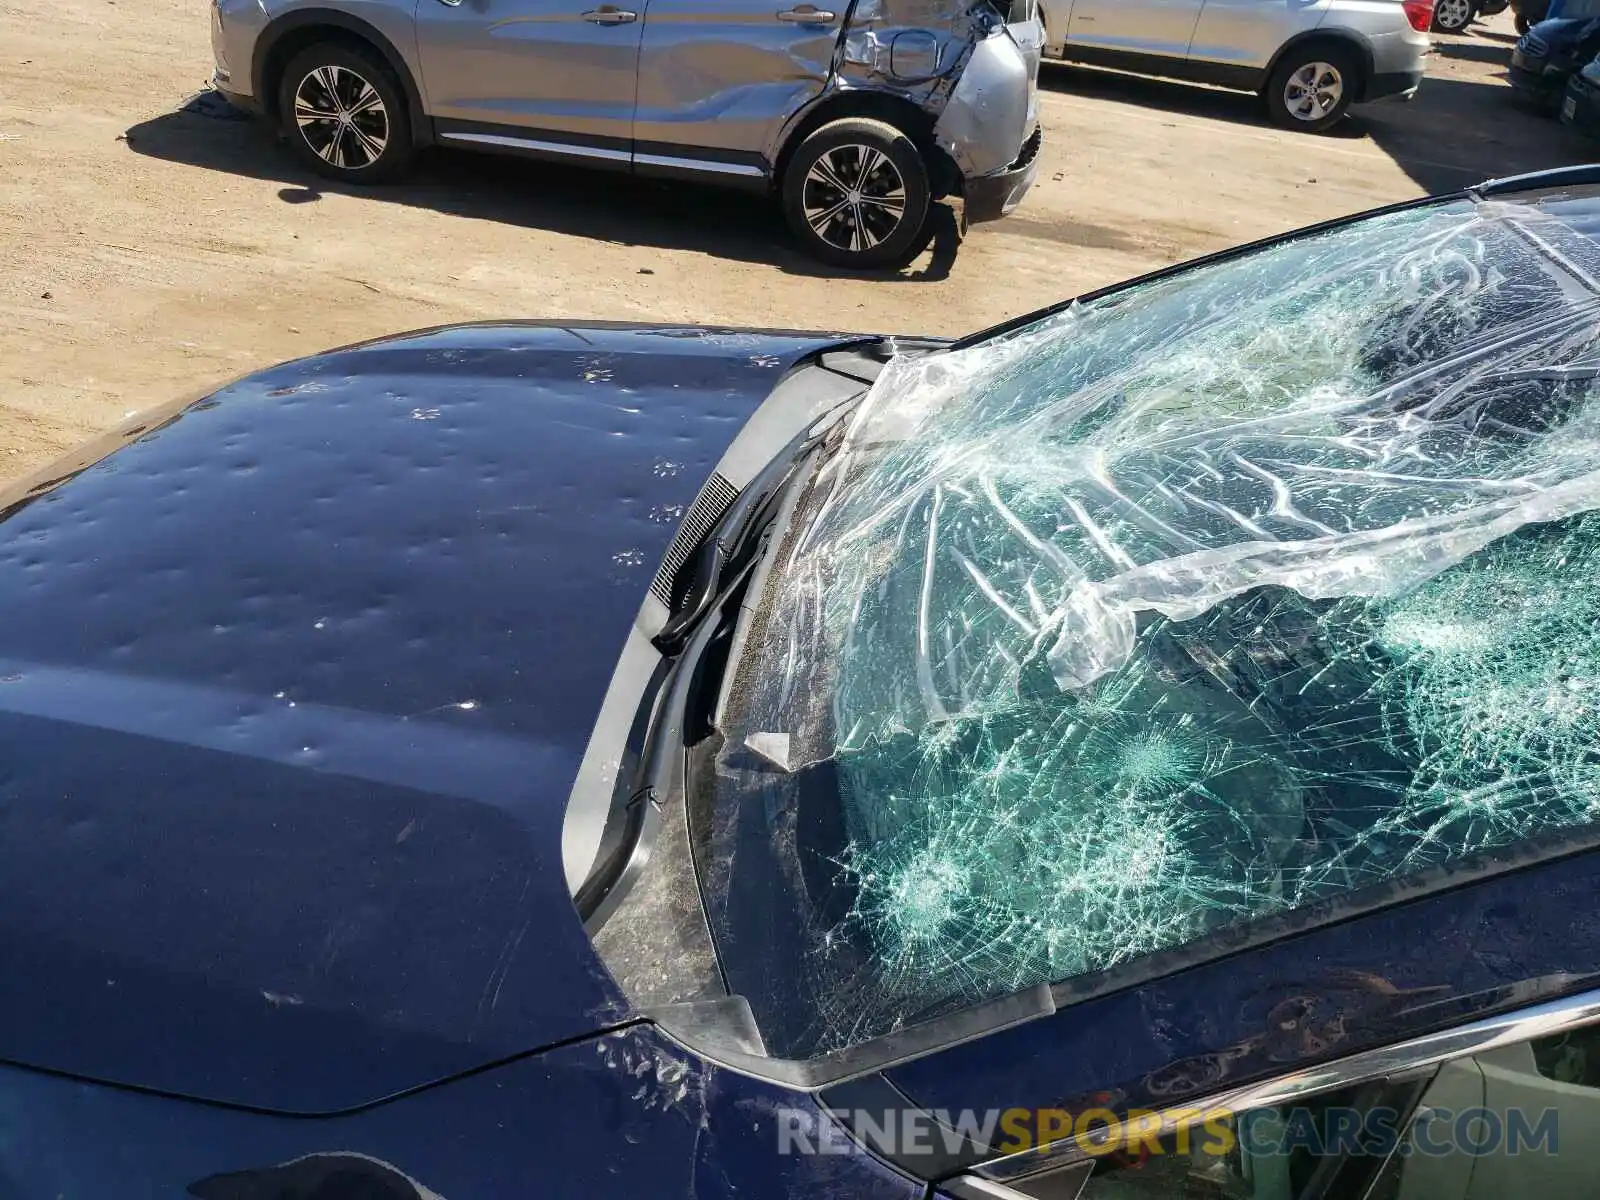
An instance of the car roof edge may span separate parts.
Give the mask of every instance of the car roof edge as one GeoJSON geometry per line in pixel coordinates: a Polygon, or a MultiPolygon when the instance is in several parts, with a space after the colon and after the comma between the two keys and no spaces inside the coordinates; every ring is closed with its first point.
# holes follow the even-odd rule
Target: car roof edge
{"type": "Polygon", "coordinates": [[[1562,185],[1591,185],[1600,184],[1600,162],[1549,169],[1487,180],[1470,189],[1473,194],[1485,198],[1562,185]]]}

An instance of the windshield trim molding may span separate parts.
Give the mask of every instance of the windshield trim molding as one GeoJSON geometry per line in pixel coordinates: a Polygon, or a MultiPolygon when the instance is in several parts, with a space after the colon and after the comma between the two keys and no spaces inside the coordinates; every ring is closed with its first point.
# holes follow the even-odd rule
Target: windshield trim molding
{"type": "Polygon", "coordinates": [[[1274,247],[1378,218],[1416,209],[1482,198],[1477,187],[1459,191],[1425,196],[1319,222],[1282,233],[1231,246],[1078,295],[968,335],[949,344],[946,349],[952,351],[963,350],[1017,331],[1078,305],[1090,303],[1198,269],[1225,262],[1274,247]]]}
{"type": "Polygon", "coordinates": [[[662,1030],[692,1052],[727,1070],[811,1094],[938,1054],[1104,996],[1133,990],[1195,967],[1207,966],[1272,945],[1375,915],[1392,913],[1488,882],[1600,850],[1600,826],[1576,833],[1552,834],[1419,873],[1402,881],[1406,898],[1394,903],[1395,882],[1379,884],[1294,911],[1252,921],[1235,930],[1221,930],[1202,940],[1126,963],[1090,976],[1037,985],[808,1060],[763,1057],[700,1044],[682,1027],[662,1026],[662,1030]]]}
{"type": "Polygon", "coordinates": [[[856,1046],[806,1060],[764,1057],[700,1045],[679,1026],[660,1025],[663,1031],[687,1049],[721,1068],[808,1094],[943,1051],[1055,1013],[1050,984],[1040,984],[1008,996],[971,1006],[932,1021],[889,1033],[856,1046]]]}
{"type": "Polygon", "coordinates": [[[1600,850],[1600,825],[1544,833],[1503,847],[1480,851],[1455,861],[1329,897],[1303,907],[1261,917],[1218,930],[1196,940],[1097,972],[1056,981],[1050,985],[1056,1006],[1064,1008],[1166,978],[1193,967],[1211,964],[1350,921],[1399,910],[1441,895],[1600,850]],[[1397,890],[1403,890],[1403,898],[1395,900],[1397,890]]]}

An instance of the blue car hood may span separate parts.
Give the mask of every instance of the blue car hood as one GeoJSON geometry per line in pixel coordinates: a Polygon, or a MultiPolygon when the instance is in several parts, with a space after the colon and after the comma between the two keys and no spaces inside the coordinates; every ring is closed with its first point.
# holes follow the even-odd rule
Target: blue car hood
{"type": "Polygon", "coordinates": [[[677,521],[736,432],[791,364],[838,338],[729,331],[517,324],[440,330],[352,348],[268,370],[108,438],[0,505],[0,1007],[0,1059],[98,1079],[274,1110],[331,1112],[616,1024],[632,1015],[595,956],[569,900],[560,857],[562,812],[621,646],[677,521]]]}

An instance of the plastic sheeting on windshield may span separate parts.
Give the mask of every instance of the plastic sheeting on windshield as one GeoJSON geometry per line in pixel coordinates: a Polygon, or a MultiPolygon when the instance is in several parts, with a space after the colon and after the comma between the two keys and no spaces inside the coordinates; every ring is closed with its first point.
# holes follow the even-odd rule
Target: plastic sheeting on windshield
{"type": "Polygon", "coordinates": [[[1600,255],[1588,239],[1535,207],[1464,201],[1363,222],[1071,307],[1015,335],[955,353],[893,362],[871,390],[780,547],[727,713],[724,780],[753,778],[739,754],[780,744],[787,771],[826,760],[836,780],[843,842],[828,864],[848,911],[814,911],[809,953],[820,1015],[796,1052],[846,1046],[946,1007],[1107,968],[1226,927],[1595,819],[1600,810],[1600,516],[1600,286],[1600,255]]]}

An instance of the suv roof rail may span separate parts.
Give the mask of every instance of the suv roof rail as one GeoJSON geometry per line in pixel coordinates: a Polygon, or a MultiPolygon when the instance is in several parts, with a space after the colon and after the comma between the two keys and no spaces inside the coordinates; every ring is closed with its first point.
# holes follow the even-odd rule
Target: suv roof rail
{"type": "Polygon", "coordinates": [[[1553,186],[1600,184],[1600,162],[1580,165],[1561,167],[1488,180],[1467,190],[1479,196],[1488,197],[1553,186]]]}

